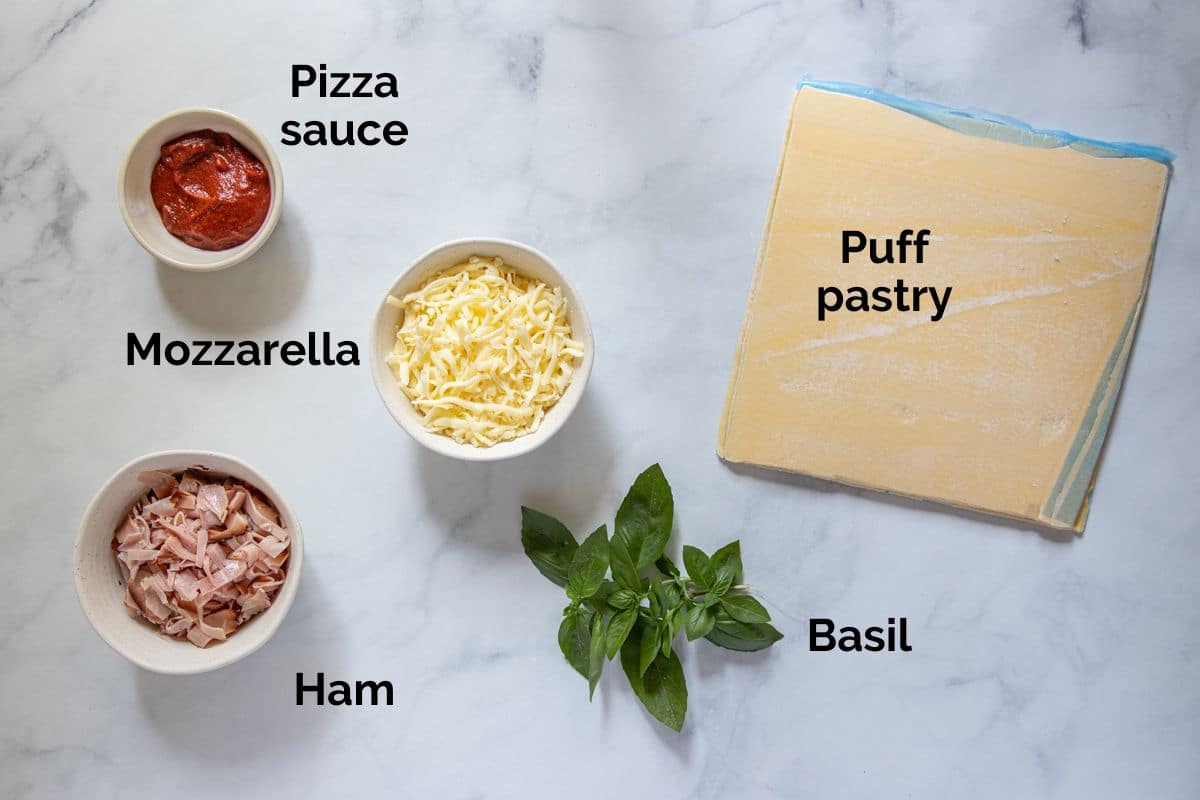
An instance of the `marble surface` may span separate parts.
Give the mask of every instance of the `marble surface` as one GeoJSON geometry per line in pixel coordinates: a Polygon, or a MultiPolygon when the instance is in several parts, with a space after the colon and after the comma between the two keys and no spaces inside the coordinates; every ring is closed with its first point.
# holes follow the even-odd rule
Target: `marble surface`
{"type": "Polygon", "coordinates": [[[1200,489],[1198,195],[1200,6],[1188,0],[731,2],[524,2],[168,3],[64,0],[6,7],[0,30],[0,419],[4,604],[0,604],[0,794],[6,798],[124,797],[197,788],[257,797],[1197,797],[1200,793],[1199,525],[1191,508],[1200,489]],[[804,72],[951,104],[969,104],[1093,136],[1165,144],[1178,155],[1145,313],[1084,537],[1076,539],[810,481],[730,470],[713,455],[718,417],[794,82],[804,72]],[[389,419],[366,369],[125,367],[126,330],[189,337],[294,338],[316,329],[364,342],[380,294],[412,256],[443,240],[476,233],[528,240],[557,258],[587,301],[600,347],[588,395],[569,426],[537,454],[509,463],[467,466],[424,454],[389,419]],[[187,446],[227,451],[256,464],[286,494],[303,521],[307,541],[304,583],[287,622],[264,650],[216,674],[174,679],[137,671],[91,633],[73,597],[69,558],[77,521],[95,489],[124,461],[148,451],[187,446]],[[684,648],[692,699],[682,736],[656,726],[611,668],[592,703],[554,643],[561,599],[521,555],[517,535],[519,503],[555,512],[579,532],[609,517],[634,474],[658,459],[675,487],[676,537],[710,548],[741,535],[749,581],[762,589],[788,638],[766,654],[742,656],[702,645],[684,648]],[[254,261],[220,274],[194,276],[156,265],[124,230],[115,202],[115,175],[130,140],[151,118],[184,105],[212,105],[243,115],[276,139],[283,119],[403,118],[413,133],[402,149],[282,148],[287,204],[275,237],[254,261]],[[803,626],[810,615],[863,624],[907,615],[915,651],[901,655],[809,654],[803,626]],[[398,101],[291,99],[289,65],[325,61],[332,69],[391,70],[401,79],[398,101]],[[296,708],[295,671],[393,681],[394,708],[296,708]]]}

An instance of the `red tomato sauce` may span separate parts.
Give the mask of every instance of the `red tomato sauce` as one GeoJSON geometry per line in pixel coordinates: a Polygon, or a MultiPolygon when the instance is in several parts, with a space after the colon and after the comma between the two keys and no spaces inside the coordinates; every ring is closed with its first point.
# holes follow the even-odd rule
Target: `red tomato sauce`
{"type": "Polygon", "coordinates": [[[151,196],[164,225],[171,234],[193,247],[205,250],[225,250],[244,243],[256,233],[266,219],[271,199],[270,179],[265,165],[229,134],[206,129],[187,133],[164,144],[151,178],[151,196]]]}

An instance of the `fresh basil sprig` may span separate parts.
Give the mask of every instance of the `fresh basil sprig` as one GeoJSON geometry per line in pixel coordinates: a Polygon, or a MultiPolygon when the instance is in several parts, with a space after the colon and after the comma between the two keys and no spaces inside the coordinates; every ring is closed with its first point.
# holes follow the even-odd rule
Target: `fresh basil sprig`
{"type": "Polygon", "coordinates": [[[658,721],[679,732],[686,716],[687,690],[681,663],[672,646],[681,630],[691,640],[702,638],[729,650],[762,651],[783,637],[770,623],[770,613],[740,584],[742,566],[739,541],[733,541],[709,555],[691,545],[682,547],[684,573],[663,552],[671,534],[674,507],[671,489],[658,463],[641,472],[618,509],[612,538],[603,524],[580,544],[560,520],[522,506],[521,544],[537,570],[566,591],[567,601],[558,635],[559,645],[568,663],[587,680],[591,698],[606,662],[617,657],[635,694],[658,721]],[[653,564],[658,575],[644,575],[653,564]]]}

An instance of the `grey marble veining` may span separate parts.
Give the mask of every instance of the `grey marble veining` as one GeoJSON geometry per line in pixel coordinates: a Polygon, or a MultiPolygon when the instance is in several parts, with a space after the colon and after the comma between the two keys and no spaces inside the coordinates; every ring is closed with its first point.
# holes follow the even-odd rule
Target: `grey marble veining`
{"type": "Polygon", "coordinates": [[[112,797],[232,787],[256,797],[857,797],[1188,798],[1200,795],[1200,629],[1197,388],[1200,363],[1197,173],[1200,7],[1186,0],[731,2],[409,2],[180,4],[77,2],[9,5],[0,26],[0,496],[5,602],[0,605],[0,791],[5,798],[112,797]],[[958,105],[972,105],[1092,136],[1164,144],[1178,154],[1145,312],[1084,536],[1078,539],[797,478],[726,468],[714,456],[717,421],[795,80],[804,73],[958,105]],[[364,344],[374,303],[411,257],[442,240],[477,233],[527,240],[556,257],[589,304],[599,348],[591,387],[569,426],[533,456],[491,466],[454,464],[419,451],[385,414],[365,368],[180,369],[124,366],[125,331],[286,339],[322,329],[364,344]],[[75,602],[68,568],[76,523],[94,491],[118,465],[146,451],[189,446],[233,452],[265,471],[296,507],[307,533],[305,580],[288,620],[265,650],[218,673],[176,680],[137,671],[93,636],[75,602]],[[710,549],[740,535],[749,581],[759,587],[788,637],[767,654],[740,656],[699,644],[683,648],[691,698],[681,736],[655,726],[611,667],[589,706],[584,683],[562,662],[554,638],[562,602],[519,552],[517,507],[523,503],[558,514],[579,533],[609,518],[635,473],[661,460],[677,496],[676,538],[710,549]],[[287,200],[279,230],[255,260],[221,274],[189,275],[156,265],[126,232],[115,204],[115,175],[132,137],[160,113],[192,104],[227,108],[275,137],[283,119],[404,119],[412,140],[401,148],[282,148],[287,200]],[[913,653],[850,657],[807,653],[803,636],[809,615],[866,625],[900,614],[911,620],[913,653]],[[325,62],[333,69],[392,71],[401,79],[398,101],[290,98],[289,65],[325,62]],[[295,708],[294,672],[395,682],[394,708],[295,708]]]}

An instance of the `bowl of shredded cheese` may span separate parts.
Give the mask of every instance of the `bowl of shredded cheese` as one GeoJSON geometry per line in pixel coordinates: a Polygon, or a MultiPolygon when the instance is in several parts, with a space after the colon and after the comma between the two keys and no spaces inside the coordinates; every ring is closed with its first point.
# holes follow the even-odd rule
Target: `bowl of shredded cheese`
{"type": "Polygon", "coordinates": [[[594,345],[589,319],[577,294],[549,259],[534,248],[508,240],[475,238],[451,241],[422,254],[391,286],[376,312],[371,339],[371,367],[376,386],[389,412],[407,433],[431,451],[465,460],[481,461],[506,459],[532,451],[559,430],[579,403],[592,368],[594,345]]]}

